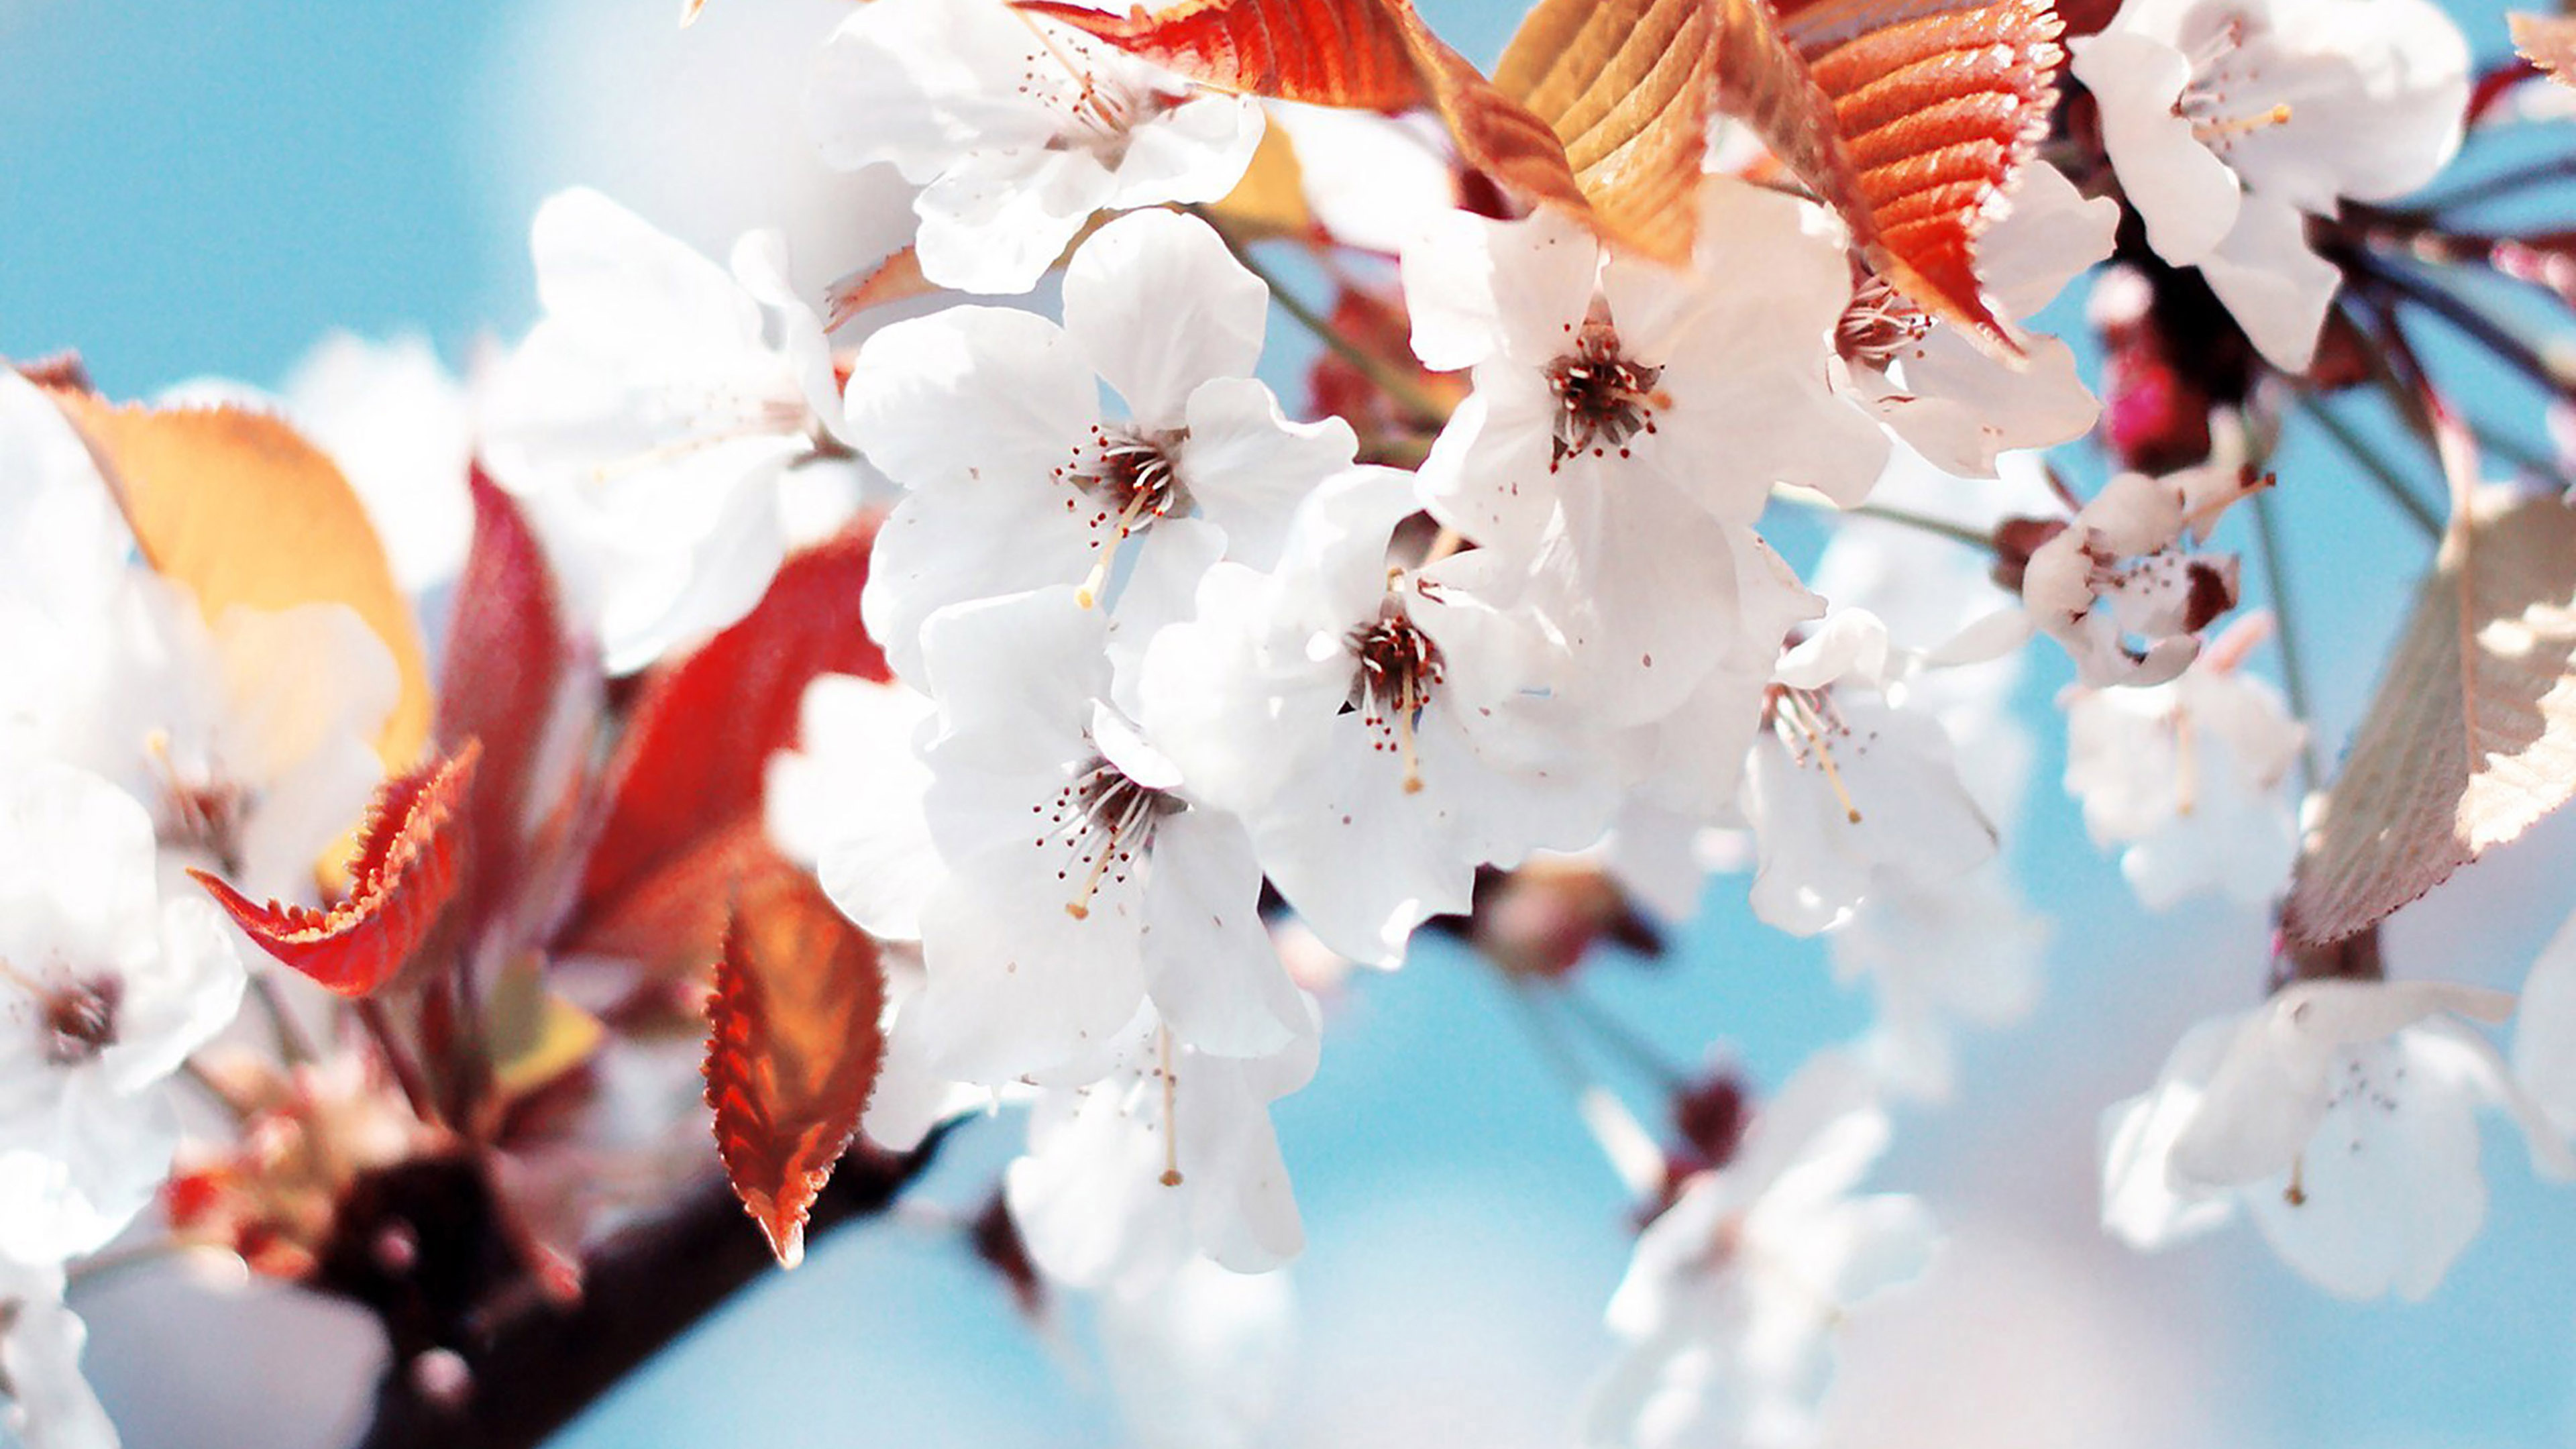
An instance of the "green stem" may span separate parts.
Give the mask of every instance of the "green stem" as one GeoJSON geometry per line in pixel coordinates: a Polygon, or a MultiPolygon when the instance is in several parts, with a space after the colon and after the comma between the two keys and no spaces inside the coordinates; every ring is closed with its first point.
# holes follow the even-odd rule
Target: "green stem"
{"type": "Polygon", "coordinates": [[[1822,512],[1871,518],[1934,535],[1990,553],[1994,547],[1994,540],[1989,532],[1893,506],[1876,503],[1865,503],[1848,507],[1837,506],[1815,495],[1776,489],[1772,496],[1777,500],[1790,502],[1822,512]]]}
{"type": "Polygon", "coordinates": [[[2275,619],[2286,690],[2293,713],[2308,727],[2301,745],[2300,766],[2304,791],[2313,793],[2324,779],[2316,747],[2316,722],[2293,611],[2287,565],[2276,522],[2274,492],[2268,488],[2256,493],[2252,499],[2255,530],[2268,599],[2275,619]]]}
{"type": "Polygon", "coordinates": [[[1197,213],[1215,230],[1237,262],[1266,286],[1274,302],[1327,348],[1361,372],[1372,383],[1409,412],[1435,422],[1444,422],[1452,409],[1422,386],[1403,369],[1351,342],[1325,317],[1299,298],[1253,255],[1250,247],[1203,209],[1197,213]]]}
{"type": "Polygon", "coordinates": [[[2414,494],[2401,473],[2320,399],[2308,394],[2300,394],[2298,402],[2301,411],[2311,419],[2369,474],[2387,499],[2407,516],[2428,539],[2438,541],[2444,529],[2440,516],[2414,494]]]}

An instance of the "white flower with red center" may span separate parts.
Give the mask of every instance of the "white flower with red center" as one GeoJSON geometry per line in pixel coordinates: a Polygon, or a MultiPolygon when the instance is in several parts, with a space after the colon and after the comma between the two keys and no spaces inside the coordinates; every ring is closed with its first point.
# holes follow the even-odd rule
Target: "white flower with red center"
{"type": "Polygon", "coordinates": [[[1112,703],[1105,616],[1076,606],[1062,587],[944,609],[926,625],[923,661],[940,711],[925,749],[926,787],[910,815],[889,809],[849,820],[849,836],[888,835],[888,842],[839,847],[879,855],[899,847],[932,851],[938,876],[910,923],[878,893],[843,901],[870,928],[918,927],[928,984],[896,1025],[930,1070],[949,1079],[996,1086],[1092,1057],[1150,998],[1184,1046],[1240,1057],[1273,1052],[1306,1027],[1305,1011],[1259,920],[1260,869],[1243,824],[1186,794],[1179,774],[1112,703]]]}
{"type": "Polygon", "coordinates": [[[595,627],[609,671],[625,674],[736,621],[758,600],[785,555],[791,472],[850,471],[832,360],[819,319],[788,283],[783,243],[771,232],[745,235],[727,272],[600,194],[580,189],[559,193],[540,207],[531,236],[544,316],[480,390],[484,456],[497,481],[525,500],[570,596],[595,627]]]}
{"type": "Polygon", "coordinates": [[[1266,1054],[1227,1057],[1192,1049],[1149,1005],[1097,1044],[1067,1082],[1043,1082],[1029,1122],[1029,1149],[1005,1173],[1005,1195],[1033,1261],[1052,1278],[1082,1288],[1138,1289],[1160,1280],[1200,1254],[1237,1273],[1264,1273],[1297,1256],[1304,1243],[1302,1225],[1269,1114],[1270,1103],[1305,1086],[1318,1062],[1320,1036],[1312,1002],[1301,994],[1291,998],[1302,1017],[1295,1034],[1266,1054]]]}
{"type": "Polygon", "coordinates": [[[1805,1442],[1832,1377],[1834,1338],[1851,1308],[1921,1275],[1936,1244],[1936,1229],[1921,1202],[1901,1194],[1854,1195],[1854,1189],[1889,1143],[1890,1123],[1866,1071],[1847,1057],[1829,1053],[1810,1060],[1759,1113],[1731,1161],[1687,1179],[1676,1201],[1646,1228],[1608,1311],[1608,1327],[1625,1342],[1620,1357],[1593,1387],[1580,1440],[1589,1449],[1672,1449],[1711,1444],[1785,1445],[1805,1442]]]}
{"type": "Polygon", "coordinates": [[[2103,1122],[2103,1226],[2136,1248],[2157,1249],[2215,1227],[2243,1208],[2286,1264],[2328,1291],[2350,1298],[2427,1296],[2482,1225],[2486,1198],[2475,1109],[2501,1106],[2522,1120],[2536,1169],[2561,1179],[2576,1175],[2576,1163],[2485,1038],[2453,1018],[2501,1022],[2515,1005],[2504,993],[2445,983],[2330,980],[2292,983],[2256,1010],[2203,1021],[2180,1039],[2150,1092],[2107,1109],[2103,1122]]]}
{"type": "Polygon", "coordinates": [[[1568,713],[1538,701],[1563,658],[1532,617],[1492,601],[1501,559],[1478,550],[1412,568],[1389,565],[1390,534],[1417,507],[1407,474],[1360,468],[1326,483],[1300,510],[1277,569],[1269,575],[1222,563],[1200,585],[1197,619],[1161,630],[1149,647],[1139,697],[1144,720],[1200,797],[1245,819],[1266,873],[1330,948],[1353,959],[1394,966],[1413,927],[1430,915],[1467,909],[1478,865],[1514,865],[1536,847],[1581,848],[1601,834],[1614,800],[1604,752],[1569,731],[1568,713]]]}
{"type": "Polygon", "coordinates": [[[1238,183],[1263,132],[1262,111],[1251,99],[1208,92],[1082,33],[997,0],[880,0],[854,10],[827,43],[806,107],[825,162],[842,170],[889,163],[917,186],[917,255],[924,276],[945,287],[986,294],[1025,293],[1048,270],[1096,212],[1219,200],[1238,183]]]}
{"type": "MultiPolygon", "coordinates": [[[[2099,414],[2099,405],[2078,374],[2073,353],[2061,339],[2045,336],[2021,338],[2023,356],[2008,362],[1952,326],[1941,324],[1875,277],[1863,278],[1837,336],[1856,394],[1904,441],[1936,466],[1961,476],[1992,477],[1998,454],[2009,449],[2043,447],[2082,437],[2099,414]]],[[[2110,198],[2086,199],[2054,166],[2035,161],[2023,169],[2002,213],[1979,238],[1978,271],[1999,315],[2023,320],[2041,311],[2082,272],[2111,255],[2120,210],[2110,198]]]]}
{"type": "Polygon", "coordinates": [[[2268,630],[2268,623],[2250,619],[2231,630],[2177,678],[2157,686],[2071,691],[2067,702],[2068,754],[2065,787],[2082,802],[2087,828],[2098,845],[2123,845],[2122,871],[2144,904],[2160,909],[2201,890],[2223,890],[2246,904],[2261,905],[2285,887],[2299,845],[2296,818],[2284,784],[2307,735],[2271,684],[2241,669],[2243,657],[2268,630]]]}
{"type": "Polygon", "coordinates": [[[25,1449],[114,1449],[120,1441],[100,1402],[78,1370],[87,1335],[85,1324],[63,1304],[64,1276],[59,1266],[24,1262],[0,1252],[0,1437],[25,1449]]]}
{"type": "Polygon", "coordinates": [[[1670,712],[1731,647],[1735,581],[1711,575],[1701,561],[1730,551],[1723,530],[1750,526],[1778,482],[1808,485],[1843,503],[1857,502],[1877,475],[1888,448],[1879,426],[1834,395],[1834,336],[1851,294],[1844,240],[1826,212],[1793,198],[1719,177],[1703,185],[1700,250],[1688,275],[1605,250],[1575,222],[1549,211],[1509,224],[1455,213],[1405,253],[1403,273],[1417,354],[1433,369],[1474,368],[1474,391],[1451,419],[1421,471],[1428,506],[1444,525],[1541,571],[1558,626],[1577,652],[1576,693],[1611,726],[1648,722],[1670,712]]]}
{"type": "Polygon", "coordinates": [[[2267,360],[2294,373],[2307,368],[2341,273],[2307,247],[2305,218],[2335,216],[2342,199],[2377,201],[2399,196],[2430,181],[2459,147],[2468,95],[2468,49],[2455,23],[2426,0],[2129,0],[2101,33],[2069,41],[2073,73],[2097,99],[2105,150],[2156,251],[2174,265],[2197,266],[2267,360]]]}
{"type": "Polygon", "coordinates": [[[1995,855],[1997,832],[1960,780],[1950,737],[1930,711],[1910,707],[1902,675],[1909,664],[1887,641],[1885,625],[1864,611],[1840,611],[1780,659],[1769,700],[1768,729],[1756,738],[1745,768],[1741,810],[1756,832],[1759,866],[1750,897],[1756,913],[1769,924],[1801,935],[1842,925],[1865,899],[1883,890],[1951,881],[1995,855]]]}
{"type": "Polygon", "coordinates": [[[1269,301],[1267,288],[1235,261],[1212,229],[1195,219],[1157,210],[1120,218],[1086,241],[1067,269],[1063,327],[1021,311],[967,306],[886,327],[860,348],[847,391],[850,426],[870,460],[911,491],[880,529],[864,601],[868,625],[899,675],[918,681],[920,624],[945,605],[1059,584],[1078,585],[1078,608],[1106,601],[1126,568],[1159,550],[1164,520],[1196,515],[1221,528],[1226,556],[1260,569],[1273,563],[1295,503],[1352,460],[1357,440],[1344,422],[1288,423],[1269,389],[1251,378],[1261,352],[1269,301]],[[1127,405],[1125,418],[1105,417],[1099,395],[1104,381],[1127,405]]]}
{"type": "Polygon", "coordinates": [[[2062,526],[2050,525],[2022,569],[2021,591],[2033,625],[2064,646],[2076,665],[2080,684],[2090,688],[2163,683],[2180,675],[2202,649],[2200,632],[2235,605],[2239,592],[2239,561],[2232,555],[2191,554],[2182,548],[2186,536],[2203,541],[2223,510],[2265,484],[2231,468],[2212,468],[2153,478],[2140,474],[2120,474],[2062,526]]]}
{"type": "Polygon", "coordinates": [[[0,1252],[38,1262],[56,1261],[101,1247],[147,1204],[168,1168],[179,1130],[165,1079],[232,1018],[246,978],[222,916],[202,896],[159,897],[152,823],[139,805],[104,781],[60,764],[32,762],[0,768],[0,1252]]]}

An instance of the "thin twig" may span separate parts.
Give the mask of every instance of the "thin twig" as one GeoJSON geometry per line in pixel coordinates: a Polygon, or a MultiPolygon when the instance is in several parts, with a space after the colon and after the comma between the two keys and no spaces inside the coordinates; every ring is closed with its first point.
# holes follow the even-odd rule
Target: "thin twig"
{"type": "Polygon", "coordinates": [[[1572,1019],[1589,1031],[1598,1042],[1662,1088],[1676,1093],[1689,1085],[1689,1075],[1674,1065],[1633,1027],[1597,1003],[1569,986],[1557,991],[1556,996],[1572,1019]]]}
{"type": "Polygon", "coordinates": [[[427,1126],[445,1126],[445,1119],[420,1065],[402,1041],[382,1002],[372,999],[361,999],[355,1003],[356,1013],[374,1041],[388,1069],[416,1117],[427,1126]]]}

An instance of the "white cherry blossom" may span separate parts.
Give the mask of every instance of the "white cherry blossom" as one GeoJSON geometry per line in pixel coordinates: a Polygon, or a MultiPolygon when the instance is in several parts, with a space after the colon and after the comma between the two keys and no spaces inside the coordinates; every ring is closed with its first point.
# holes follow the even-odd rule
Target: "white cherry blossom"
{"type": "Polygon", "coordinates": [[[0,540],[0,656],[10,663],[0,674],[0,760],[18,753],[50,753],[63,735],[68,707],[93,696],[114,652],[105,635],[115,601],[123,589],[131,538],[87,447],[55,402],[12,368],[0,370],[0,540]]]}
{"type": "Polygon", "coordinates": [[[302,357],[282,388],[284,410],[306,437],[333,457],[366,508],[400,586],[415,596],[456,579],[468,553],[473,521],[468,479],[473,446],[473,403],[467,388],[448,373],[428,341],[414,334],[379,343],[336,331],[302,357]]]}
{"type": "Polygon", "coordinates": [[[211,903],[196,895],[159,899],[153,824],[140,806],[97,777],[49,761],[0,767],[0,1252],[43,1263],[97,1249],[145,1206],[168,1168],[179,1128],[165,1079],[231,1019],[246,980],[227,925],[211,903]]]}
{"type": "MultiPolygon", "coordinates": [[[[841,847],[866,851],[925,847],[936,854],[939,876],[916,909],[928,985],[899,1021],[933,1071],[952,1079],[996,1086],[1094,1055],[1151,998],[1186,1046],[1245,1057],[1276,1051],[1306,1026],[1304,1010],[1258,919],[1260,869],[1242,823],[1192,800],[1177,771],[1113,705],[1103,615],[1074,605],[1062,587],[944,609],[928,623],[923,656],[940,714],[924,750],[927,784],[910,820],[897,811],[850,821],[852,836],[891,831],[891,842],[841,847]]],[[[899,925],[900,906],[858,903],[862,925],[899,925]]]]}
{"type": "Polygon", "coordinates": [[[2459,147],[2468,92],[2468,48],[2455,23],[2427,0],[2128,0],[2102,33],[2071,40],[2072,72],[2098,100],[2104,146],[2156,252],[2175,265],[2197,266],[2267,360],[2294,373],[2307,369],[2341,273],[2307,246],[2304,218],[2335,216],[2341,199],[2376,201],[2396,197],[2427,183],[2459,147]]]}
{"type": "Polygon", "coordinates": [[[1138,1449],[1255,1449],[1276,1441],[1275,1427],[1292,1400],[1296,1304],[1288,1272],[1238,1273],[1206,1257],[1194,1257],[1146,1286],[1116,1288],[1101,1295],[1097,1322],[1104,1367],[1138,1449]]]}
{"type": "MultiPolygon", "coordinates": [[[[2073,351],[2058,337],[2019,338],[2023,356],[2009,361],[1925,312],[1874,277],[1863,279],[1837,339],[1851,370],[1851,385],[1899,437],[1938,467],[1965,476],[1991,477],[2004,450],[2049,446],[2084,436],[2098,415],[2099,405],[2078,374],[2073,351]]],[[[2083,197],[2056,167],[2036,160],[2023,169],[1998,216],[1978,239],[1978,271],[1999,317],[2026,320],[2045,307],[2081,273],[2110,256],[2121,212],[2116,200],[2083,197]]]]}
{"type": "Polygon", "coordinates": [[[1258,1056],[1218,1056],[1191,1049],[1146,1005],[1064,1084],[1043,1084],[1030,1118],[1029,1149],[1005,1173],[1005,1195],[1032,1258],[1051,1278],[1078,1287],[1136,1292],[1161,1281],[1198,1255],[1236,1273],[1269,1272],[1303,1250],[1303,1229],[1268,1111],[1272,1102],[1303,1087],[1316,1069],[1320,1039],[1312,1001],[1295,1002],[1307,1019],[1281,1049],[1258,1056]]]}
{"type": "Polygon", "coordinates": [[[58,1266],[31,1264],[0,1253],[0,1440],[29,1449],[116,1449],[120,1439],[78,1364],[88,1336],[84,1323],[63,1303],[64,1275],[58,1266]]]}
{"type": "Polygon", "coordinates": [[[850,427],[874,463],[910,491],[880,531],[864,602],[869,627],[899,675],[918,681],[920,624],[944,605],[1060,584],[1079,586],[1076,602],[1106,599],[1125,570],[1160,550],[1164,520],[1196,513],[1221,529],[1226,555],[1258,569],[1272,564],[1296,501],[1352,459],[1357,440],[1344,422],[1288,423],[1267,387],[1250,379],[1261,354],[1269,294],[1204,222],[1159,210],[1120,218],[1086,241],[1067,269],[1063,327],[1021,311],[966,306],[885,327],[860,348],[847,392],[850,427]],[[1127,405],[1125,418],[1104,417],[1098,390],[1105,381],[1127,405]]]}
{"type": "Polygon", "coordinates": [[[2479,1229],[2487,1204],[2475,1108],[2501,1106],[2523,1119],[2535,1167],[2556,1177],[2576,1176],[2576,1161],[2511,1079],[2494,1047],[2452,1015],[2496,1023],[2512,1011],[2513,999],[2499,992],[2443,983],[2328,980],[2291,984],[2255,1010],[2205,1021],[2184,1034],[2150,1092],[2107,1109],[2103,1129],[2103,1226],[2136,1248],[2157,1249],[2210,1229],[2243,1207],[2283,1262],[2330,1292],[2349,1298],[2426,1297],[2479,1229]]]}
{"type": "Polygon", "coordinates": [[[774,233],[751,232],[735,246],[730,274],[596,191],[562,191],[538,210],[531,237],[544,316],[480,389],[484,455],[497,481],[527,502],[569,596],[597,633],[607,669],[623,674],[740,619],[764,592],[787,549],[791,470],[850,470],[832,359],[817,316],[788,283],[783,244],[774,233]]]}
{"type": "Polygon", "coordinates": [[[986,294],[1024,293],[1038,281],[1096,212],[1221,199],[1240,179],[1262,134],[1262,113],[1255,101],[1209,92],[1067,27],[996,0],[878,0],[854,10],[829,40],[807,101],[808,120],[827,164],[842,170],[889,163],[916,185],[917,253],[923,275],[945,287],[986,294]]]}
{"type": "Polygon", "coordinates": [[[1851,291],[1842,235],[1821,208],[1725,177],[1704,182],[1699,251],[1689,275],[1614,254],[1554,210],[1506,224],[1454,213],[1404,253],[1403,273],[1418,356],[1433,369],[1474,368],[1474,391],[1453,416],[1421,470],[1428,507],[1449,528],[1538,569],[1581,672],[1573,690],[1610,725],[1658,720],[1688,696],[1731,647],[1737,583],[1703,564],[1730,551],[1725,530],[1750,526],[1778,482],[1800,483],[1854,503],[1877,475],[1888,446],[1877,425],[1833,395],[1833,337],[1851,291]]]}
{"type": "Polygon", "coordinates": [[[2086,687],[2159,684],[2180,675],[2202,648],[2198,632],[2233,606],[2239,595],[2238,559],[2183,551],[2184,538],[2204,539],[2220,512],[2261,484],[2231,470],[2154,477],[2120,474],[2031,552],[2022,573],[2022,594],[2033,625],[2066,647],[2086,687]]]}
{"type": "Polygon", "coordinates": [[[1607,759],[1537,699],[1562,659],[1531,617],[1497,607],[1490,598],[1499,559],[1479,550],[1408,570],[1388,566],[1389,534],[1417,505],[1405,474],[1362,468],[1327,482],[1300,510],[1278,569],[1267,575],[1220,563],[1199,587],[1196,620],[1164,629],[1149,647],[1140,697],[1145,721],[1199,796],[1248,822],[1265,872],[1329,947],[1353,959],[1394,966],[1413,927],[1431,914],[1467,910],[1478,865],[1513,865],[1538,846],[1568,849],[1591,843],[1605,825],[1613,800],[1607,759]]]}
{"type": "Polygon", "coordinates": [[[2511,1059],[2516,1077],[2562,1135],[2576,1135],[2576,917],[2570,917],[2543,948],[2527,975],[2517,1014],[2511,1059]]]}
{"type": "Polygon", "coordinates": [[[1785,1447],[1806,1442],[1833,1374],[1833,1337],[1850,1309],[1921,1274],[1935,1245],[1935,1226],[1918,1200],[1894,1194],[1855,1196],[1853,1191],[1890,1141],[1891,1127],[1867,1072],[1848,1057],[1828,1052],[1813,1059],[1759,1112],[1732,1161],[1688,1179],[1677,1200],[1646,1228],[1608,1311],[1608,1325],[1624,1342],[1619,1358],[1593,1389],[1580,1438],[1587,1449],[1677,1449],[1710,1443],[1785,1447]]]}
{"type": "Polygon", "coordinates": [[[2297,822],[2285,783],[2307,736],[2271,684],[2238,667],[2255,634],[2240,626],[2175,679],[2155,686],[2071,691],[2067,701],[2068,757],[2064,784],[2083,804],[2086,825],[2097,845],[2124,846],[2121,869],[2142,902],[2160,910],[2197,891],[2220,890],[2249,905],[2263,905],[2285,886],[2298,848],[2297,822]]]}
{"type": "Polygon", "coordinates": [[[1841,925],[1872,894],[1904,884],[1923,886],[1954,879],[1994,856],[1997,833],[1959,779],[1951,740],[1935,716],[1907,705],[1899,674],[1905,666],[1876,617],[1854,610],[1838,612],[1779,661],[1766,730],[1756,741],[1746,766],[1741,809],[1756,831],[1760,866],[1750,895],[1757,915],[1778,928],[1806,935],[1841,925]]]}

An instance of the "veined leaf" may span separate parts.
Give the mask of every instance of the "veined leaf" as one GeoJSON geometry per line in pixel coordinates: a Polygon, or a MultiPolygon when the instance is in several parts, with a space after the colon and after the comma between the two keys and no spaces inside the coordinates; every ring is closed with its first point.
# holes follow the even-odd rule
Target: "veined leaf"
{"type": "Polygon", "coordinates": [[[803,1256],[803,1231],[811,1206],[855,1133],[882,1061],[883,978],[874,943],[841,915],[810,877],[790,867],[744,882],[727,925],[707,1009],[710,1028],[703,1071],[720,1157],[737,1196],[763,1231],[782,1267],[794,1268],[803,1256]]]}
{"type": "Polygon", "coordinates": [[[2282,917],[2283,930],[2298,943],[2326,944],[2367,929],[2495,846],[2511,840],[2576,794],[2576,511],[2555,498],[2515,498],[2492,489],[2470,493],[2455,517],[2338,778],[2311,828],[2282,917]]]}
{"type": "Polygon", "coordinates": [[[1315,219],[1307,203],[1301,164],[1286,128],[1273,123],[1267,127],[1240,183],[1227,195],[1207,209],[1240,238],[1304,236],[1315,228],[1315,219]]]}
{"type": "Polygon", "coordinates": [[[1909,298],[2004,350],[2019,350],[1984,301],[1975,266],[1975,245],[1995,198],[2006,192],[2043,137],[2057,100],[2063,25],[2047,0],[1790,0],[1780,6],[1779,34],[1804,60],[1816,86],[1831,102],[1843,165],[1780,154],[1845,214],[1874,267],[1909,298]]]}
{"type": "Polygon", "coordinates": [[[386,646],[399,672],[401,694],[376,743],[388,770],[407,770],[417,762],[428,734],[432,702],[425,652],[409,603],[397,584],[365,509],[335,464],[279,418],[234,407],[161,409],[112,405],[93,394],[57,390],[54,395],[96,455],[147,562],[159,573],[188,587],[209,623],[234,604],[273,611],[311,602],[337,602],[353,609],[386,646]]]}
{"type": "Polygon", "coordinates": [[[596,672],[582,668],[565,624],[558,590],[535,534],[515,501],[476,469],[469,480],[475,516],[471,545],[457,589],[440,676],[434,735],[440,750],[457,752],[469,740],[479,742],[481,758],[468,804],[473,848],[462,893],[465,918],[479,932],[510,907],[539,898],[542,883],[530,880],[534,798],[549,787],[562,794],[563,780],[548,780],[580,755],[581,738],[558,733],[586,727],[596,672]]]}
{"type": "Polygon", "coordinates": [[[1392,111],[1427,104],[1440,113],[1465,162],[1526,202],[1559,206],[1582,216],[1591,209],[1552,130],[1430,30],[1407,0],[1191,0],[1155,13],[1137,9],[1123,16],[1045,0],[1021,0],[1022,9],[1073,26],[1215,89],[1323,105],[1392,111]]]}
{"type": "Polygon", "coordinates": [[[2516,50],[2523,57],[2560,84],[2576,85],[2576,17],[2518,13],[2507,16],[2516,50]]]}
{"type": "Polygon", "coordinates": [[[323,910],[270,902],[256,905],[215,874],[191,869],[190,874],[265,952],[339,995],[365,998],[391,981],[426,940],[463,879],[465,806],[480,747],[469,740],[456,754],[381,783],[349,867],[352,885],[344,901],[323,910]]]}
{"type": "MultiPolygon", "coordinates": [[[[1722,6],[1709,0],[1544,0],[1528,14],[1497,66],[1495,84],[1552,127],[1604,231],[1635,249],[1675,265],[1686,264],[1692,251],[1707,130],[1718,100],[1720,59],[1746,48],[1721,34],[1722,6]]],[[[1775,36],[1767,46],[1796,67],[1775,36]]],[[[1757,0],[1746,0],[1753,15],[1768,24],[1757,0]]],[[[1824,104],[1818,96],[1807,110],[1820,115],[1824,104]]]]}
{"type": "Polygon", "coordinates": [[[889,679],[881,653],[867,635],[859,613],[874,528],[861,527],[790,558],[754,610],[687,658],[651,678],[609,768],[608,808],[561,942],[571,950],[625,957],[676,971],[700,967],[721,945],[728,894],[746,873],[759,873],[772,859],[761,829],[762,792],[768,755],[795,742],[805,685],[823,672],[889,679]]]}

